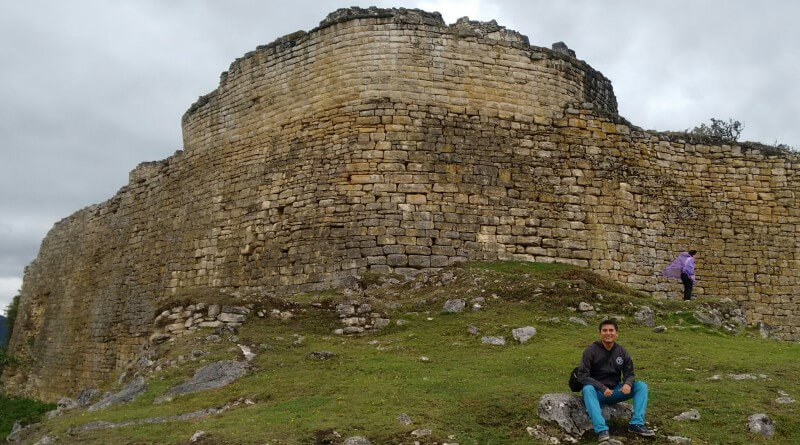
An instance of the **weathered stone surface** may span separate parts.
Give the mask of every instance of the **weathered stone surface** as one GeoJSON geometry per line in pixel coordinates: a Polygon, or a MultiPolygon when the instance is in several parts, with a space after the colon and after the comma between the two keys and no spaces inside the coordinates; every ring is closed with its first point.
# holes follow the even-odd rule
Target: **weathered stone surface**
{"type": "Polygon", "coordinates": [[[221,387],[229,384],[244,376],[247,372],[247,363],[236,361],[220,361],[205,366],[197,370],[191,379],[183,383],[169,389],[163,396],[156,399],[156,403],[168,401],[177,396],[221,387]]]}
{"type": "Polygon", "coordinates": [[[674,420],[680,420],[678,421],[689,420],[700,420],[700,416],[699,412],[695,409],[690,410],[682,413],[678,415],[673,417],[674,420]]]}
{"type": "Polygon", "coordinates": [[[757,413],[748,417],[747,421],[748,421],[747,425],[749,432],[756,434],[760,434],[766,437],[770,437],[775,434],[776,427],[774,421],[764,413],[757,413]]]}
{"type": "Polygon", "coordinates": [[[710,309],[706,307],[702,307],[694,312],[694,318],[701,323],[709,325],[715,328],[720,328],[722,325],[722,319],[720,314],[718,310],[714,309],[710,309]]]}
{"type": "Polygon", "coordinates": [[[141,377],[137,377],[118,392],[106,395],[99,401],[89,407],[87,411],[93,411],[103,409],[116,404],[129,402],[135,399],[145,391],[147,387],[145,380],[141,377]]]}
{"type": "Polygon", "coordinates": [[[100,395],[100,390],[96,387],[90,387],[81,391],[78,396],[76,400],[77,404],[82,407],[87,405],[96,397],[100,395]]]}
{"type": "Polygon", "coordinates": [[[770,337],[799,340],[800,269],[793,267],[799,234],[797,154],[766,154],[758,146],[641,130],[617,115],[617,102],[609,80],[559,45],[553,50],[529,45],[524,37],[499,25],[465,20],[449,27],[436,15],[412,10],[359,8],[336,11],[327,25],[264,45],[236,60],[221,77],[218,88],[199,99],[182,117],[183,148],[165,160],[142,163],[129,174],[129,183],[108,201],[81,210],[57,223],[42,242],[37,259],[26,269],[17,321],[8,349],[23,364],[4,371],[4,389],[50,401],[105,380],[133,357],[157,327],[169,325],[176,337],[218,316],[222,308],[211,305],[201,319],[175,321],[191,308],[193,294],[218,294],[235,299],[244,288],[256,295],[309,291],[352,284],[366,272],[412,276],[429,268],[450,266],[467,260],[559,261],[588,268],[657,297],[678,296],[680,285],[657,274],[688,243],[725,246],[699,259],[698,295],[729,295],[744,309],[747,323],[762,322],[771,327],[770,337]],[[153,324],[166,297],[186,302],[186,308],[166,314],[153,324]]]}
{"type": "MultiPolygon", "coordinates": [[[[587,431],[592,430],[592,424],[585,410],[582,398],[577,395],[561,393],[546,394],[540,398],[538,406],[538,416],[543,420],[557,423],[566,433],[576,436],[580,436],[587,431]]],[[[632,413],[632,407],[626,403],[618,403],[613,405],[603,405],[602,410],[603,416],[607,421],[612,420],[628,422],[632,413]]]]}
{"type": "Polygon", "coordinates": [[[534,336],[535,336],[537,331],[534,327],[530,326],[525,326],[527,327],[516,328],[512,330],[512,337],[517,341],[521,343],[525,343],[534,336]]]}
{"type": "Polygon", "coordinates": [[[670,443],[683,444],[690,444],[692,443],[691,438],[685,437],[686,436],[681,436],[669,435],[668,437],[667,435],[667,439],[670,443]]]}
{"type": "Polygon", "coordinates": [[[354,436],[347,438],[343,443],[343,445],[372,445],[372,442],[371,442],[366,438],[362,436],[354,436]]]}
{"type": "Polygon", "coordinates": [[[464,299],[449,299],[444,303],[443,307],[443,311],[447,313],[460,313],[465,309],[466,303],[464,299]]]}
{"type": "Polygon", "coordinates": [[[636,323],[644,326],[653,327],[655,326],[654,318],[654,314],[651,308],[647,306],[642,306],[639,310],[634,313],[634,319],[636,323]]]}
{"type": "Polygon", "coordinates": [[[503,337],[491,336],[485,336],[481,338],[481,343],[496,346],[504,346],[506,343],[504,338],[503,337]]]}

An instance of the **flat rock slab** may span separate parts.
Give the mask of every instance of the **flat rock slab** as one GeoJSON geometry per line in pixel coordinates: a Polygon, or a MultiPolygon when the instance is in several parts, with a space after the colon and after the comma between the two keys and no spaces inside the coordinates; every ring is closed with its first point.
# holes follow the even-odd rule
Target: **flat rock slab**
{"type": "MultiPolygon", "coordinates": [[[[566,433],[575,436],[580,436],[587,431],[592,430],[592,424],[585,410],[582,397],[567,393],[544,394],[540,399],[538,407],[538,414],[541,419],[557,423],[566,433]]],[[[627,422],[633,413],[630,405],[624,402],[611,405],[601,405],[603,417],[607,420],[617,420],[627,422]]]]}
{"type": "Polygon", "coordinates": [[[213,389],[228,385],[242,377],[247,373],[247,365],[245,362],[233,361],[220,361],[205,366],[197,370],[191,379],[170,389],[162,396],[156,399],[154,403],[160,403],[172,400],[173,397],[205,390],[213,389]]]}
{"type": "Polygon", "coordinates": [[[88,411],[93,411],[103,409],[116,404],[129,402],[135,399],[147,389],[147,384],[141,376],[132,381],[121,390],[116,393],[106,395],[99,401],[88,408],[88,411]]]}

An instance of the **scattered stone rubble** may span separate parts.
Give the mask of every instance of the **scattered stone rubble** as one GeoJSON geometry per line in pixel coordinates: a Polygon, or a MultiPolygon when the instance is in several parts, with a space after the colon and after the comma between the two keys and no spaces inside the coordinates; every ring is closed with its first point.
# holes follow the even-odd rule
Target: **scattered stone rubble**
{"type": "Polygon", "coordinates": [[[155,328],[149,339],[153,343],[161,343],[173,337],[178,337],[198,328],[224,328],[234,331],[245,322],[254,305],[242,306],[231,306],[216,304],[197,303],[186,306],[177,306],[160,313],[153,322],[155,328]]]}
{"type": "Polygon", "coordinates": [[[361,334],[368,331],[381,329],[389,325],[391,321],[389,318],[379,312],[374,311],[372,306],[368,303],[364,302],[351,301],[338,304],[335,308],[339,318],[344,327],[335,330],[334,333],[340,335],[348,335],[361,334]]]}

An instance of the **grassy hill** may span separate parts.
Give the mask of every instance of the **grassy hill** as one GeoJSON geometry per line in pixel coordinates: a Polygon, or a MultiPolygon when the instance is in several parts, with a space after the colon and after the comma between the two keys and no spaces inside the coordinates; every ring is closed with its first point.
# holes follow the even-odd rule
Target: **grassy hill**
{"type": "MultiPolygon", "coordinates": [[[[366,436],[374,444],[431,443],[488,444],[541,443],[527,434],[526,427],[540,426],[553,436],[564,438],[554,425],[542,422],[536,414],[539,397],[545,393],[568,392],[565,380],[585,347],[597,337],[597,325],[607,314],[622,318],[619,341],[633,356],[638,376],[651,386],[647,422],[658,429],[658,437],[649,440],[627,436],[622,425],[612,428],[612,434],[630,444],[667,443],[666,435],[690,436],[695,444],[800,444],[800,411],[797,404],[776,404],[779,390],[798,396],[800,344],[760,339],[758,333],[745,330],[732,335],[696,322],[692,314],[696,306],[714,301],[657,301],[586,271],[561,264],[503,263],[469,264],[406,283],[371,275],[362,278],[363,292],[356,294],[325,293],[296,295],[282,299],[251,299],[256,311],[274,308],[294,314],[288,319],[250,317],[236,333],[221,333],[218,342],[209,328],[157,346],[158,366],[142,372],[150,383],[146,393],[132,402],[93,412],[77,409],[36,426],[31,442],[48,433],[61,443],[103,444],[144,443],[186,443],[197,429],[208,433],[199,443],[234,444],[340,443],[349,436],[366,436]],[[187,380],[200,365],[224,359],[242,360],[239,345],[246,345],[255,353],[250,374],[226,387],[178,397],[168,403],[154,404],[153,400],[174,385],[187,380]],[[350,300],[366,301],[393,320],[387,328],[362,335],[344,336],[332,333],[342,325],[333,309],[337,303],[350,300]],[[95,421],[117,422],[187,413],[230,404],[224,413],[194,419],[70,433],[70,429],[95,421]],[[769,414],[778,427],[772,439],[764,439],[746,432],[746,417],[757,412],[769,414]],[[442,302],[453,297],[471,300],[483,296],[482,310],[443,314],[442,302]],[[633,313],[643,305],[650,306],[667,331],[661,334],[634,322],[633,313]],[[586,327],[569,321],[580,301],[594,305],[597,315],[586,317],[586,327]],[[511,339],[511,328],[534,325],[538,334],[523,345],[511,339]],[[700,421],[676,421],[672,417],[693,408],[700,412],[700,421]],[[504,336],[506,346],[482,345],[481,336],[504,336]],[[326,361],[313,358],[308,354],[323,351],[336,354],[326,361]],[[727,375],[750,373],[755,379],[736,380],[727,375]],[[412,430],[430,429],[431,436],[411,436],[412,430]],[[414,422],[407,426],[397,420],[404,413],[414,422]]],[[[580,443],[594,443],[595,435],[589,431],[580,443]]]]}

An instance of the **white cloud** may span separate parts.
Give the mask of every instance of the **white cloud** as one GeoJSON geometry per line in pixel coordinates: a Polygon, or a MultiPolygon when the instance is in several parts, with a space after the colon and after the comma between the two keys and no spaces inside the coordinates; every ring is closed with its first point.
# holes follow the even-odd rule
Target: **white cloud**
{"type": "Polygon", "coordinates": [[[21,287],[23,281],[18,277],[0,277],[0,313],[5,314],[5,309],[21,287]]]}

